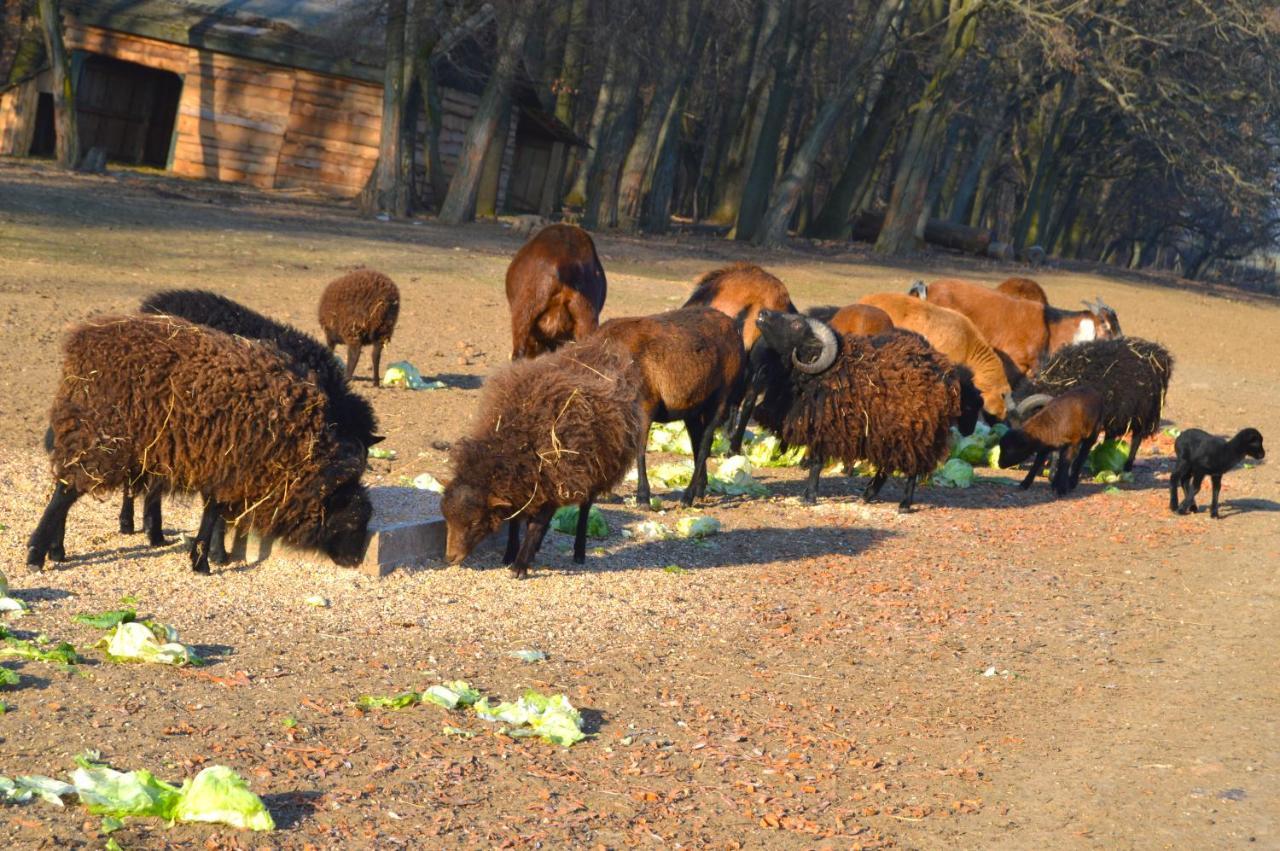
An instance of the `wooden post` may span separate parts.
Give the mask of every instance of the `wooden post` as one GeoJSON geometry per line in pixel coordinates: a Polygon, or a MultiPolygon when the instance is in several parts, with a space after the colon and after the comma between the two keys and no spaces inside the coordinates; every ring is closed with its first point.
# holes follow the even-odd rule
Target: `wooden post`
{"type": "Polygon", "coordinates": [[[64,168],[73,169],[78,165],[80,156],[77,118],[75,110],[75,94],[69,59],[63,40],[62,23],[58,0],[38,0],[38,4],[45,43],[52,69],[54,114],[56,131],[56,156],[58,164],[64,168]]]}

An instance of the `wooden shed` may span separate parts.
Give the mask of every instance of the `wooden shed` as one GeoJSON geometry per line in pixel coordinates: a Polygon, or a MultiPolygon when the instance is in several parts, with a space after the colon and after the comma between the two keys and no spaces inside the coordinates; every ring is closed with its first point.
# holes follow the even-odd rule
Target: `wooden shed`
{"type": "MultiPolygon", "coordinates": [[[[82,148],[103,147],[111,161],[155,166],[186,176],[252,184],[264,188],[304,188],[340,197],[354,197],[365,185],[376,161],[382,111],[382,46],[378,37],[358,38],[360,5],[352,0],[87,0],[63,0],[66,44],[71,52],[82,148]]],[[[584,143],[542,107],[528,80],[518,83],[501,158],[491,154],[482,190],[492,194],[496,209],[520,212],[549,211],[556,199],[565,146],[584,143]]],[[[493,25],[482,22],[432,59],[443,98],[441,153],[445,175],[451,175],[486,81],[493,25]]],[[[43,71],[0,93],[0,155],[42,155],[54,151],[50,72],[43,71]]],[[[426,180],[417,181],[422,194],[430,196],[426,180]]],[[[425,122],[419,122],[419,145],[425,138],[425,122]]]]}

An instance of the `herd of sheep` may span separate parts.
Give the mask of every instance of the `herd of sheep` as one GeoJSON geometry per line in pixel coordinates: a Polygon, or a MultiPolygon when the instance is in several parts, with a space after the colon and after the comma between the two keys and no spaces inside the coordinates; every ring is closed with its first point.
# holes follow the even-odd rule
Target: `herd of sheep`
{"type": "MultiPolygon", "coordinates": [[[[1122,335],[1117,314],[1098,298],[1079,311],[1054,308],[1036,282],[1014,277],[994,289],[963,281],[916,282],[907,293],[878,293],[854,305],[797,311],[782,281],[757,266],[739,263],[701,276],[684,307],[658,315],[597,321],[607,295],[605,274],[588,233],[571,225],[550,225],[531,238],[513,258],[505,278],[512,325],[512,364],[487,379],[472,430],[452,447],[453,474],[440,501],[447,526],[446,560],[458,564],[487,536],[509,525],[504,560],[518,578],[526,575],[558,507],[579,505],[573,560],[583,562],[590,506],[638,467],[637,505],[650,505],[645,455],[650,424],[682,420],[691,439],[695,470],[682,498],[687,506],[705,494],[713,433],[722,426],[737,453],[749,419],[776,434],[784,446],[805,447],[809,475],[803,499],[816,502],[821,472],[833,462],[874,468],[863,498],[873,500],[894,473],[904,476],[900,511],[910,510],[916,483],[948,456],[951,429],[971,434],[980,418],[1009,425],[1000,442],[1001,467],[1032,461],[1026,488],[1055,454],[1052,488],[1061,496],[1074,487],[1095,440],[1130,435],[1129,470],[1143,440],[1155,434],[1173,366],[1168,352],[1156,343],[1122,335]]],[[[65,559],[66,513],[79,496],[122,490],[121,532],[134,531],[134,496],[143,497],[143,529],[152,545],[162,545],[160,499],[167,493],[199,494],[205,507],[189,553],[196,572],[225,561],[225,522],[325,553],[342,566],[362,560],[373,508],[362,479],[369,448],[381,440],[372,408],[350,385],[363,346],[371,346],[375,383],[382,349],[395,328],[401,294],[386,275],[362,269],[331,282],[319,302],[325,343],[214,293],[182,289],[149,296],[136,314],[94,318],[69,332],[46,439],[54,479],[53,494],[27,546],[30,568],[65,559]],[[348,347],[345,370],[332,353],[339,341],[348,347]]],[[[1211,477],[1215,517],[1222,474],[1247,456],[1263,457],[1262,435],[1248,428],[1229,441],[1190,428],[1177,439],[1170,509],[1191,512],[1203,477],[1211,477]]]]}

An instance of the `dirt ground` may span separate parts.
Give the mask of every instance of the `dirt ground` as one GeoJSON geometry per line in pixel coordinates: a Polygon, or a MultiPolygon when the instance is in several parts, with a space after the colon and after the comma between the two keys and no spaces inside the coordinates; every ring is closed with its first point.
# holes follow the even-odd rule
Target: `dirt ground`
{"type": "MultiPolygon", "coordinates": [[[[404,305],[386,360],[407,359],[450,388],[418,392],[367,389],[397,459],[371,462],[370,483],[394,484],[424,471],[446,476],[446,445],[465,429],[484,376],[506,363],[510,343],[502,273],[520,241],[501,226],[373,222],[309,200],[136,175],[66,176],[20,161],[0,161],[0,489],[0,566],[33,612],[10,627],[75,643],[87,660],[71,672],[31,661],[4,661],[23,682],[0,693],[0,774],[66,775],[80,750],[97,747],[116,768],[147,768],[173,783],[214,762],[233,766],[264,797],[280,828],[272,835],[134,819],[114,835],[122,847],[305,847],[1192,848],[1280,847],[1280,669],[1278,464],[1264,463],[1226,477],[1222,521],[1167,512],[1170,438],[1143,447],[1136,482],[1111,495],[1092,482],[1060,501],[1043,485],[1019,492],[1011,474],[988,470],[971,490],[921,489],[915,514],[898,516],[893,482],[886,503],[862,505],[859,480],[828,478],[818,507],[801,506],[796,470],[759,470],[771,493],[763,499],[713,497],[704,508],[725,530],[705,543],[635,541],[619,531],[644,517],[619,501],[601,506],[612,531],[581,569],[570,564],[568,537],[552,533],[530,581],[513,581],[490,550],[457,567],[421,566],[375,580],[341,568],[281,560],[193,576],[178,536],[198,519],[190,502],[165,506],[170,545],[156,550],[115,530],[116,503],[84,500],[69,515],[67,562],[33,575],[23,567],[25,544],[50,488],[40,443],[66,325],[96,312],[131,310],[147,292],[174,286],[209,287],[313,332],[319,289],[345,269],[369,263],[399,281],[404,305]],[[457,678],[506,699],[529,687],[568,694],[595,735],[571,749],[495,735],[492,725],[431,706],[363,713],[352,705],[359,694],[391,694],[457,678]],[[139,598],[139,610],[173,625],[213,663],[197,670],[109,665],[73,614],[113,608],[124,594],[139,598]],[[549,661],[530,665],[509,656],[521,647],[546,651],[549,661]],[[331,600],[329,609],[304,604],[315,593],[331,600]]],[[[1164,342],[1178,359],[1165,413],[1170,423],[1226,432],[1251,424],[1280,441],[1280,309],[1271,301],[1139,276],[1053,268],[1036,273],[1057,305],[1100,294],[1117,309],[1126,333],[1164,342]]],[[[904,289],[916,277],[962,276],[992,282],[1024,269],[945,256],[892,265],[843,246],[765,253],[705,238],[629,239],[598,237],[609,281],[606,317],[658,311],[679,305],[695,275],[732,259],[757,260],[784,278],[799,306],[850,302],[868,291],[904,289]]],[[[0,808],[0,845],[17,848],[103,847],[99,818],[38,803],[0,808]]]]}

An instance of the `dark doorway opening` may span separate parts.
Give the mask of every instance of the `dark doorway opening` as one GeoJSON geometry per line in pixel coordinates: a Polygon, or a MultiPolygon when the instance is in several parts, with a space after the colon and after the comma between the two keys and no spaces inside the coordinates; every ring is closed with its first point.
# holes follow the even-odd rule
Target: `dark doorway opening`
{"type": "Polygon", "coordinates": [[[40,93],[38,96],[34,130],[29,155],[41,157],[51,157],[55,155],[56,141],[52,93],[40,93]]]}
{"type": "Polygon", "coordinates": [[[182,86],[181,78],[173,73],[98,55],[87,55],[84,60],[76,97],[82,153],[94,147],[104,148],[110,161],[167,167],[182,86]]]}

